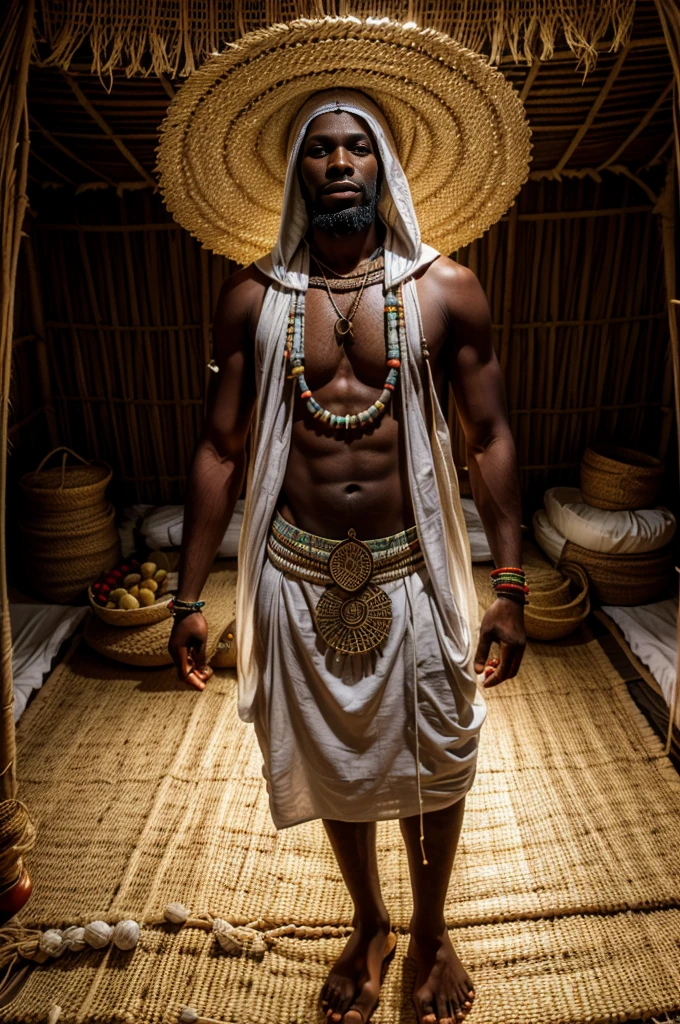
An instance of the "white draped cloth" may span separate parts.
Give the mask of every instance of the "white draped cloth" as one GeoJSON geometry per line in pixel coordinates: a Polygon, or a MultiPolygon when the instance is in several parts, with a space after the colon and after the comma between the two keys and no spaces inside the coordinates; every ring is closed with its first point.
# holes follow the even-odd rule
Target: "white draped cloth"
{"type": "Polygon", "coordinates": [[[288,169],[279,238],[273,251],[256,265],[273,281],[266,293],[256,335],[257,405],[240,545],[236,608],[237,662],[240,718],[254,722],[262,751],[273,820],[278,829],[317,817],[362,821],[401,817],[443,807],[465,795],[474,778],[479,733],[487,711],[473,666],[478,626],[478,607],[472,576],[471,553],[446,424],[421,347],[422,331],[414,274],[440,254],[422,243],[408,185],[388,126],[379,108],[364,95],[347,89],[317,93],[303,106],[290,132],[288,169]],[[311,612],[324,588],[284,576],[266,560],[267,536],[282,486],[290,446],[295,382],[286,380],[285,338],[291,299],[308,287],[307,215],[296,172],[297,155],[309,122],[319,114],[335,108],[357,114],[367,122],[377,142],[385,176],[377,210],[385,226],[385,288],[402,284],[407,340],[395,399],[402,402],[409,489],[425,565],[417,574],[384,586],[393,601],[393,623],[385,645],[368,655],[335,655],[315,634],[311,612]]]}

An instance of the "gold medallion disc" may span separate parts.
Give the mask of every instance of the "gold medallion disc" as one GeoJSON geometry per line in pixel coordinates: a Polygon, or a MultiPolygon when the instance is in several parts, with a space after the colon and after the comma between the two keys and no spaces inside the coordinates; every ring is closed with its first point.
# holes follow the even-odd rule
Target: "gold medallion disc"
{"type": "Polygon", "coordinates": [[[373,571],[373,556],[369,547],[363,542],[356,538],[355,531],[351,528],[348,532],[348,539],[337,544],[330,554],[328,562],[328,570],[334,583],[345,591],[354,592],[365,586],[370,579],[373,571]]]}
{"type": "Polygon", "coordinates": [[[330,587],[323,593],[316,606],[315,615],[317,630],[326,643],[337,652],[349,654],[363,653],[373,650],[387,639],[392,621],[392,604],[388,594],[375,584],[369,584],[360,594],[350,593],[340,587],[330,587]]]}

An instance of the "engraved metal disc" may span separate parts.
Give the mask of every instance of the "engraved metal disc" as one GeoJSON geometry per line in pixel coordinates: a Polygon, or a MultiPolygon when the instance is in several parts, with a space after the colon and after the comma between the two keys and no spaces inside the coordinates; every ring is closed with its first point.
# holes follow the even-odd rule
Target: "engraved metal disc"
{"type": "Polygon", "coordinates": [[[370,584],[358,595],[349,595],[340,588],[330,587],[324,591],[316,606],[315,615],[317,630],[328,646],[341,653],[353,654],[371,651],[384,642],[388,637],[392,621],[392,606],[390,597],[378,586],[370,584]]]}
{"type": "Polygon", "coordinates": [[[348,539],[339,543],[332,551],[329,557],[327,567],[333,581],[336,585],[349,592],[357,591],[367,584],[371,577],[373,570],[373,558],[371,550],[366,544],[355,537],[355,531],[350,529],[348,539]]]}

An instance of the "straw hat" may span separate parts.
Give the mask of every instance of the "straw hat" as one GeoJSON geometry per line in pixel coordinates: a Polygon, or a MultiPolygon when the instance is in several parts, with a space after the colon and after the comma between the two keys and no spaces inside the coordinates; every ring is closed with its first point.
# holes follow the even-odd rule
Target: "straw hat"
{"type": "Polygon", "coordinates": [[[447,254],[479,237],[506,212],[528,175],[530,131],[519,95],[499,71],[445,34],[385,19],[330,17],[303,19],[249,33],[209,59],[184,84],[170,104],[157,151],[161,191],[176,220],[208,248],[245,265],[269,252],[276,242],[281,214],[290,127],[300,107],[313,93],[338,86],[363,91],[381,108],[390,126],[411,190],[423,241],[447,254]]]}

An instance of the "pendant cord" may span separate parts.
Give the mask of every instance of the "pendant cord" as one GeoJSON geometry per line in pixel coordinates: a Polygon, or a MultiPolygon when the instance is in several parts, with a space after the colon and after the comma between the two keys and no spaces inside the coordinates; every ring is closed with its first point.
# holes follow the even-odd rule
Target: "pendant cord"
{"type": "Polygon", "coordinates": [[[324,271],[323,266],[319,265],[329,298],[338,317],[335,327],[337,333],[342,335],[349,334],[352,336],[352,330],[353,318],[356,313],[363,294],[370,269],[370,261],[367,265],[361,286],[354,301],[347,314],[343,314],[339,308],[333,297],[328,280],[324,271]],[[345,321],[348,325],[347,331],[340,331],[338,325],[341,321],[345,321]]]}
{"type": "MultiPolygon", "coordinates": [[[[310,255],[319,266],[320,268],[324,268],[339,279],[346,280],[351,278],[353,274],[353,271],[346,275],[341,275],[338,272],[321,261],[317,255],[312,252],[310,246],[310,255]]],[[[384,248],[380,244],[367,260],[369,264],[373,261],[376,260],[384,248]]]]}

